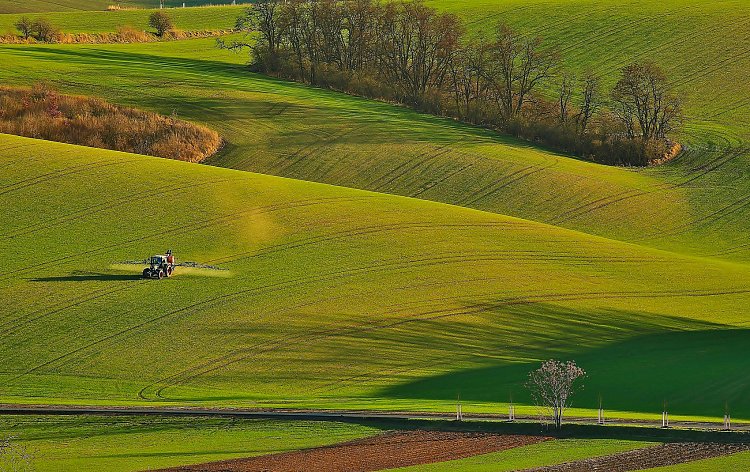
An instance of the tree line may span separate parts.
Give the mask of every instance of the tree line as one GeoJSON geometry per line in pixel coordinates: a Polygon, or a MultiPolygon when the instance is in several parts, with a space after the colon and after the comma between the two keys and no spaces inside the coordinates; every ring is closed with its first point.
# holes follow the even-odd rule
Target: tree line
{"type": "Polygon", "coordinates": [[[602,163],[643,166],[666,159],[679,148],[667,138],[682,121],[681,100],[660,67],[650,62],[634,63],[622,69],[620,79],[611,91],[604,91],[601,77],[590,71],[577,76],[563,69],[560,53],[545,44],[540,37],[525,35],[501,22],[492,32],[468,36],[459,18],[453,14],[440,12],[416,0],[381,2],[373,0],[260,0],[237,19],[236,29],[246,33],[244,41],[219,42],[219,46],[236,50],[250,48],[252,70],[272,75],[368,97],[400,103],[427,112],[498,130],[602,163]]]}
{"type": "MultiPolygon", "coordinates": [[[[60,28],[54,25],[46,17],[31,18],[27,16],[22,16],[13,24],[20,39],[26,42],[33,40],[37,42],[48,43],[85,42],[96,37],[114,42],[147,42],[152,39],[151,33],[128,26],[120,25],[116,32],[108,33],[66,35],[60,28]]],[[[199,36],[194,33],[189,35],[176,31],[173,20],[170,15],[161,9],[150,14],[148,20],[148,26],[153,28],[155,37],[160,39],[169,37],[173,39],[181,39],[182,37],[199,36]]]]}

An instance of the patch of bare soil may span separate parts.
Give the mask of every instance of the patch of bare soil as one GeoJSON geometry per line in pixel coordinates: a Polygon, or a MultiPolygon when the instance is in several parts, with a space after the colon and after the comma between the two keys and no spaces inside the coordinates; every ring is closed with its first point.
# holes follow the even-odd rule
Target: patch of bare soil
{"type": "Polygon", "coordinates": [[[194,472],[300,472],[306,471],[325,472],[360,472],[453,460],[512,448],[536,443],[550,439],[546,437],[479,433],[415,431],[397,431],[359,440],[306,450],[241,459],[224,461],[166,469],[161,472],[189,471],[194,472]]]}
{"type": "Polygon", "coordinates": [[[701,460],[750,450],[750,444],[695,443],[668,443],[611,455],[598,457],[551,466],[526,470],[526,472],[571,472],[600,471],[619,472],[641,470],[701,460]]]}

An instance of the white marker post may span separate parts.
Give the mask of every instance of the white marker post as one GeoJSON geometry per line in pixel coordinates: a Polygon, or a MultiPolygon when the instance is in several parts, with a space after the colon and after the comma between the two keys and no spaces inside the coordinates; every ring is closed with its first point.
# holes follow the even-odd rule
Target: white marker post
{"type": "Polygon", "coordinates": [[[729,431],[731,430],[731,419],[728,406],[728,403],[725,403],[724,425],[724,430],[729,431]]]}
{"type": "Polygon", "coordinates": [[[457,399],[456,422],[457,421],[462,421],[463,417],[462,412],[462,406],[460,400],[460,394],[457,399]]]}

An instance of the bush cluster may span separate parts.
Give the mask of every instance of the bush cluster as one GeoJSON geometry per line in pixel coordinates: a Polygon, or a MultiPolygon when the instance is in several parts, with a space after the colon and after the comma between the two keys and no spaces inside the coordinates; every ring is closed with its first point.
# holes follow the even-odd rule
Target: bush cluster
{"type": "Polygon", "coordinates": [[[47,86],[41,85],[31,89],[24,89],[0,87],[0,132],[34,138],[161,157],[192,162],[201,162],[218,151],[223,141],[216,132],[207,128],[170,117],[111,104],[99,99],[59,94],[47,86]]]}
{"type": "Polygon", "coordinates": [[[28,17],[21,17],[15,24],[18,35],[9,34],[0,36],[0,43],[34,43],[38,42],[70,44],[79,43],[95,44],[118,43],[137,43],[194,38],[213,37],[229,34],[231,30],[182,31],[175,28],[172,20],[168,13],[161,11],[155,11],[149,17],[149,26],[154,29],[153,33],[123,25],[119,26],[115,32],[87,33],[64,33],[59,28],[55,27],[45,18],[38,18],[33,20],[28,17]]]}

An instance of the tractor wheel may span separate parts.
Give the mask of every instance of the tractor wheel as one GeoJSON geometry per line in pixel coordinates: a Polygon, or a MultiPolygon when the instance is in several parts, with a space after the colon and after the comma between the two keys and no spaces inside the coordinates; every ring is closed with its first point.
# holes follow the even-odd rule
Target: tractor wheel
{"type": "Polygon", "coordinates": [[[150,278],[151,274],[150,271],[150,269],[147,268],[143,270],[143,277],[146,278],[150,278]]]}
{"type": "Polygon", "coordinates": [[[165,274],[163,270],[159,270],[158,273],[158,279],[160,280],[164,278],[165,274]]]}
{"type": "Polygon", "coordinates": [[[171,266],[167,268],[166,275],[167,277],[171,277],[171,276],[173,273],[173,269],[171,266]]]}

